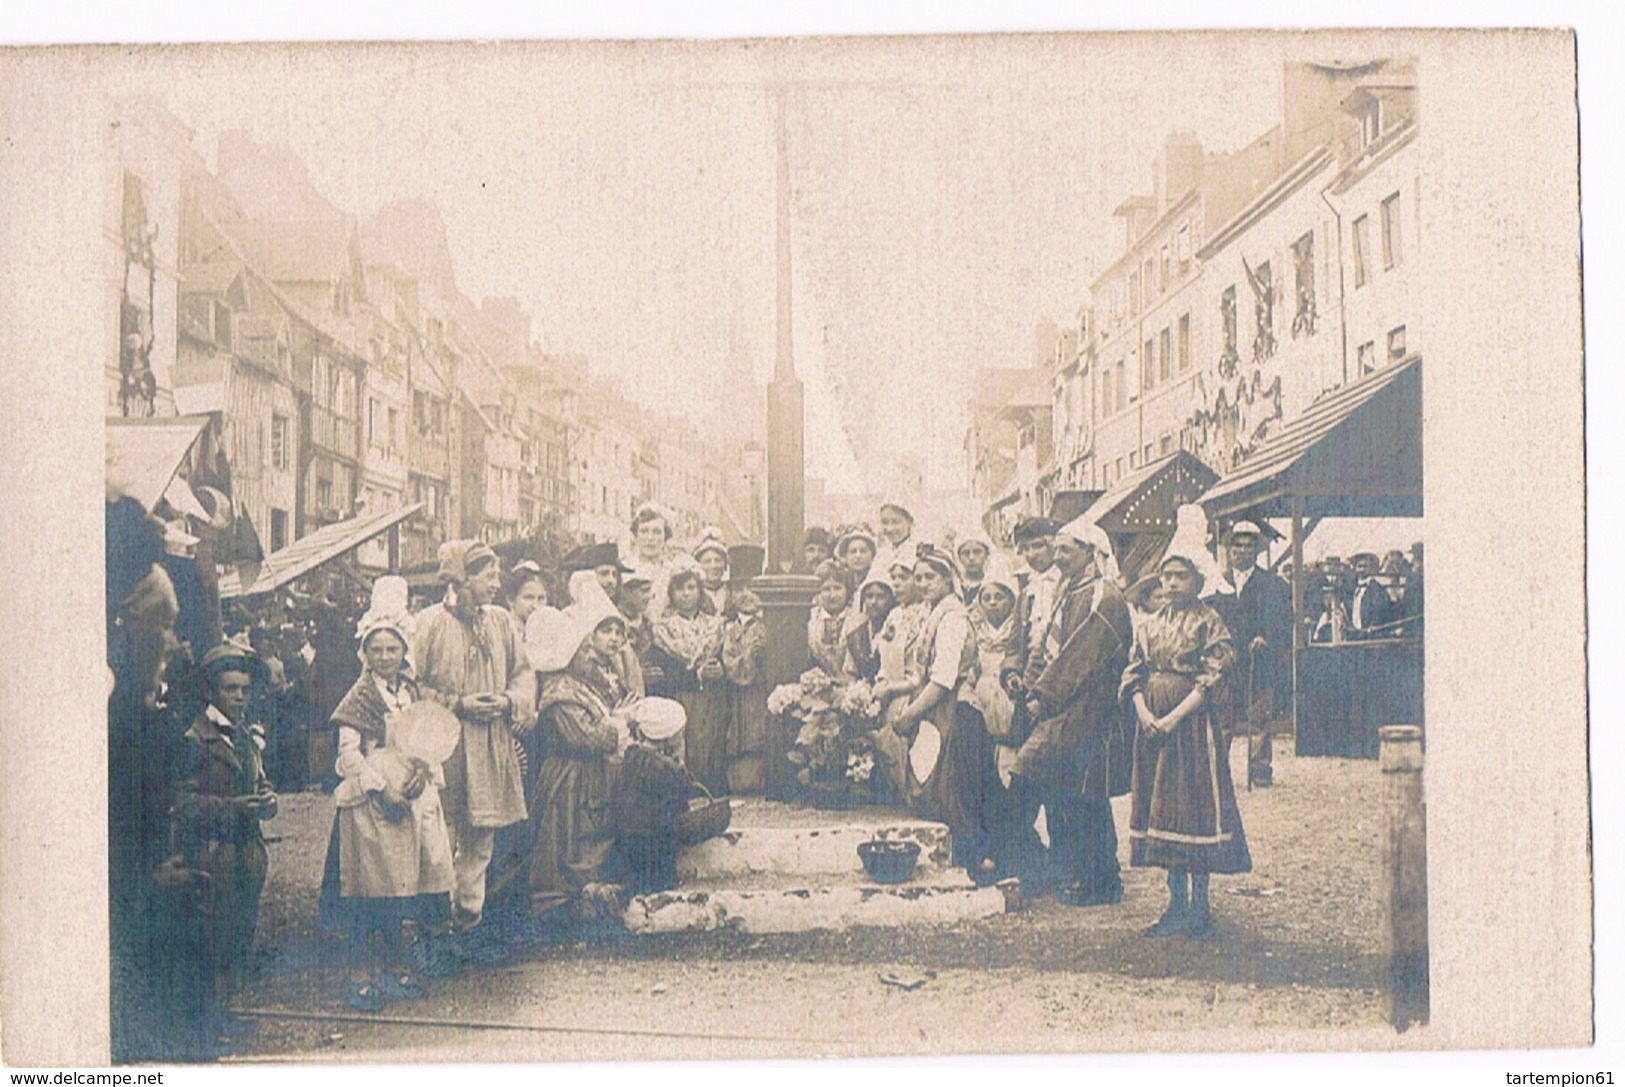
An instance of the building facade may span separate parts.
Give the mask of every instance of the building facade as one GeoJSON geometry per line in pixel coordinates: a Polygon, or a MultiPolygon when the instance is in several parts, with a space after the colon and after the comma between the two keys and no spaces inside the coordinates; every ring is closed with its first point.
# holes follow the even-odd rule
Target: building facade
{"type": "MultiPolygon", "coordinates": [[[[642,414],[615,395],[596,387],[583,395],[572,449],[577,499],[571,530],[584,540],[623,542],[627,537],[632,514],[643,501],[660,498],[656,483],[650,483],[658,471],[658,461],[646,463],[648,453],[658,457],[658,450],[647,431],[640,432],[637,421],[642,414]]],[[[681,527],[673,525],[674,536],[679,540],[684,538],[681,527]]]]}
{"type": "MultiPolygon", "coordinates": [[[[399,322],[394,278],[383,267],[366,268],[365,293],[358,317],[366,363],[361,391],[362,457],[362,478],[357,510],[368,515],[400,508],[406,501],[409,488],[407,437],[410,410],[409,361],[416,340],[399,322]]],[[[365,570],[380,571],[400,568],[399,534],[390,533],[363,544],[357,551],[357,560],[365,570]]]]}
{"type": "Polygon", "coordinates": [[[1357,65],[1292,64],[1285,68],[1282,121],[1238,152],[1208,155],[1189,135],[1171,136],[1153,170],[1153,194],[1126,198],[1116,210],[1126,229],[1122,254],[1097,277],[1079,308],[1076,342],[1056,350],[1049,383],[1055,450],[1052,468],[1040,459],[1035,501],[1026,497],[1030,456],[1023,451],[1031,390],[1013,386],[1002,391],[1002,405],[982,392],[973,404],[966,470],[989,531],[996,531],[1058,489],[1106,489],[1136,470],[1181,450],[1192,452],[1222,474],[1232,471],[1281,427],[1331,391],[1419,352],[1414,276],[1421,244],[1416,89],[1411,64],[1381,60],[1357,65]]]}

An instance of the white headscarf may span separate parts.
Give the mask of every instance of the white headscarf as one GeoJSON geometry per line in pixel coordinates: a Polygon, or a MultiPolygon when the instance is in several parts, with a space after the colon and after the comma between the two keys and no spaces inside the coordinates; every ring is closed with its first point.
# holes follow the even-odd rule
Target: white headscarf
{"type": "MultiPolygon", "coordinates": [[[[700,555],[706,551],[714,551],[721,554],[726,562],[728,558],[728,549],[723,537],[721,529],[714,525],[707,525],[702,528],[699,536],[689,553],[697,561],[700,555]]],[[[723,575],[723,582],[730,580],[726,569],[723,575]]]]}
{"type": "Polygon", "coordinates": [[[863,593],[870,585],[882,585],[892,592],[895,600],[895,587],[890,579],[889,570],[879,569],[877,563],[870,571],[858,589],[855,600],[861,603],[863,593]]]}
{"type": "Polygon", "coordinates": [[[981,585],[984,591],[989,586],[1000,586],[1010,593],[1013,601],[1019,599],[1020,591],[1019,584],[1007,558],[1002,553],[992,552],[987,562],[981,585]]]}
{"type": "Polygon", "coordinates": [[[972,531],[958,537],[954,546],[954,557],[963,564],[961,553],[963,548],[969,544],[979,544],[988,553],[988,560],[990,564],[996,554],[996,550],[987,536],[982,531],[972,531]]]}
{"type": "Polygon", "coordinates": [[[1069,537],[1093,549],[1095,554],[1095,562],[1100,575],[1103,579],[1120,582],[1121,576],[1112,553],[1112,545],[1105,531],[1094,521],[1082,515],[1060,528],[1057,534],[1069,537]]]}
{"type": "Polygon", "coordinates": [[[538,607],[526,622],[524,638],[527,657],[537,671],[548,672],[561,671],[568,666],[587,638],[608,618],[622,617],[591,569],[572,573],[568,586],[572,603],[562,610],[547,606],[538,607]]]}

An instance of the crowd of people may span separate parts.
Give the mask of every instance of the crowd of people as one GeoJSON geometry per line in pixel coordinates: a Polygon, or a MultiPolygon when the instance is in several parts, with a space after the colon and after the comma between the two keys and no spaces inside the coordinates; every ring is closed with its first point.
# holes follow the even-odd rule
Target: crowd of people
{"type": "Polygon", "coordinates": [[[1408,553],[1392,549],[1380,558],[1373,552],[1354,553],[1346,562],[1336,554],[1306,565],[1304,574],[1316,597],[1306,621],[1308,640],[1314,644],[1339,644],[1343,642],[1422,637],[1424,633],[1423,590],[1423,543],[1416,542],[1408,553]]]}
{"type": "MultiPolygon", "coordinates": [[[[348,944],[343,1000],[365,1012],[423,995],[429,977],[504,958],[525,943],[616,921],[629,896],[675,886],[679,823],[694,797],[752,794],[794,800],[786,723],[770,710],[767,633],[757,589],[765,555],[708,531],[686,548],[674,547],[669,517],[650,505],[633,515],[627,552],[613,542],[580,546],[547,567],[529,558],[507,566],[481,541],[450,541],[439,550],[438,599],[425,606],[398,576],[377,579],[368,595],[332,584],[321,598],[291,596],[227,611],[224,640],[195,655],[174,636],[180,608],[151,519],[126,500],[109,506],[109,632],[116,1055],[121,1059],[204,1059],[250,1028],[229,1011],[246,970],[268,864],[261,824],[277,815],[277,790],[302,788],[312,747],[330,759],[334,815],[318,917],[348,944]],[[403,721],[419,739],[442,728],[448,757],[409,753],[403,721]]],[[[1248,521],[1227,526],[1215,559],[1202,511],[1186,506],[1158,565],[1125,584],[1104,533],[1090,521],[1021,520],[1010,555],[976,532],[919,540],[908,508],[888,502],[876,522],[808,530],[798,571],[815,579],[804,664],[873,707],[874,800],[949,824],[955,862],[979,883],[1018,878],[1021,893],[1086,907],[1118,903],[1123,895],[1111,798],[1130,794],[1130,863],[1168,870],[1169,905],[1148,936],[1210,936],[1209,875],[1250,870],[1227,754],[1232,736],[1247,736],[1250,787],[1272,783],[1271,729],[1290,692],[1294,616],[1289,585],[1259,561],[1266,531],[1248,521]]],[[[1421,545],[1412,554],[1324,564],[1326,609],[1312,624],[1334,641],[1420,627],[1421,545]]]]}

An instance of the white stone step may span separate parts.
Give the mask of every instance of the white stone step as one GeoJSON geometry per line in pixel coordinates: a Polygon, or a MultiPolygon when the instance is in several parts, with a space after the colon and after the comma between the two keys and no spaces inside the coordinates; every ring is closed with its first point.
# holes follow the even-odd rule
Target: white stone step
{"type": "Polygon", "coordinates": [[[902,884],[882,885],[856,878],[849,882],[841,879],[809,880],[759,878],[749,883],[696,883],[667,892],[633,898],[622,918],[627,930],[640,934],[713,931],[723,929],[759,934],[848,929],[852,927],[948,924],[1005,913],[1007,892],[999,887],[977,887],[960,873],[946,870],[924,873],[917,870],[914,878],[902,884]]]}
{"type": "Polygon", "coordinates": [[[947,869],[950,861],[950,841],[946,825],[901,818],[873,819],[808,827],[735,825],[721,836],[680,851],[678,859],[678,875],[684,882],[739,880],[760,877],[865,876],[857,846],[874,839],[913,841],[922,846],[916,872],[922,874],[947,869]]]}

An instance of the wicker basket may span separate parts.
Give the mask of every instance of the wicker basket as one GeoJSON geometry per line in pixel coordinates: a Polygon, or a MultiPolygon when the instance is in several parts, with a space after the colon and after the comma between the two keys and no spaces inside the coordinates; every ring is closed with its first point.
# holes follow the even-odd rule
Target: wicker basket
{"type": "Polygon", "coordinates": [[[879,883],[892,884],[905,882],[911,877],[921,853],[919,842],[876,839],[859,844],[857,850],[864,867],[872,879],[879,883]]]}
{"type": "Polygon", "coordinates": [[[692,846],[722,834],[728,829],[731,819],[731,802],[726,799],[717,799],[702,785],[696,782],[696,786],[702,795],[690,799],[688,810],[677,817],[675,831],[678,843],[684,846],[692,846]]]}

